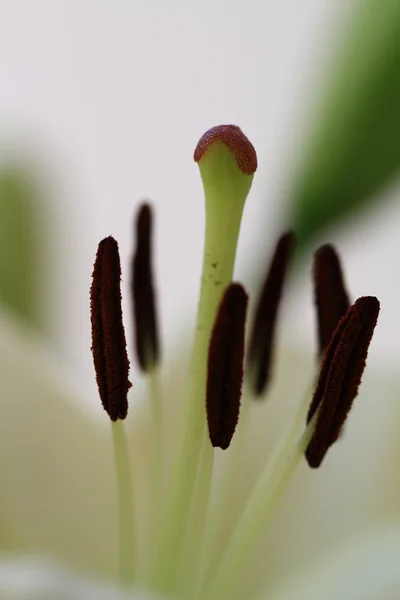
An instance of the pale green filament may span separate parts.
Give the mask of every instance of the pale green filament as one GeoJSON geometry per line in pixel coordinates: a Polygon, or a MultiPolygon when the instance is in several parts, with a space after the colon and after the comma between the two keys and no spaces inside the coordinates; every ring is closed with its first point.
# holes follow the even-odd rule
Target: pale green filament
{"type": "MultiPolygon", "coordinates": [[[[154,577],[155,586],[164,591],[170,591],[177,576],[187,526],[190,507],[199,465],[199,461],[206,424],[205,413],[206,368],[209,343],[212,329],[222,294],[232,279],[237,244],[244,203],[251,186],[253,177],[245,175],[239,170],[233,156],[223,144],[218,142],[209,149],[199,163],[205,191],[206,207],[206,232],[200,295],[195,336],[190,370],[188,395],[185,401],[181,434],[178,443],[177,454],[173,469],[161,531],[154,577]]],[[[212,461],[212,453],[205,453],[204,461],[212,461]]],[[[212,467],[206,464],[202,467],[208,472],[212,471],[212,467]]]]}
{"type": "Polygon", "coordinates": [[[162,421],[159,373],[159,366],[153,366],[148,374],[148,381],[150,402],[151,420],[151,482],[149,510],[150,529],[149,534],[149,539],[154,539],[158,529],[158,525],[160,509],[160,501],[162,490],[162,421]]]}
{"type": "Polygon", "coordinates": [[[190,514],[190,520],[186,538],[182,562],[178,580],[178,590],[181,596],[185,598],[193,591],[193,586],[196,580],[199,562],[202,551],[205,530],[208,519],[209,505],[210,495],[213,477],[213,467],[214,463],[213,459],[214,449],[209,442],[208,431],[205,431],[203,443],[201,459],[195,491],[193,498],[190,514]]]}
{"type": "Polygon", "coordinates": [[[200,565],[199,578],[196,583],[196,587],[201,586],[210,575],[212,566],[216,561],[216,555],[219,549],[218,544],[225,525],[227,512],[226,507],[228,506],[233,482],[237,473],[241,466],[241,458],[250,419],[253,396],[246,384],[242,399],[238,424],[231,444],[229,448],[226,452],[226,459],[217,490],[214,504],[210,507],[209,516],[206,526],[201,556],[200,565]]]}
{"type": "Polygon", "coordinates": [[[113,441],[117,484],[118,518],[119,558],[119,574],[120,580],[123,585],[131,585],[135,578],[135,536],[134,513],[134,504],[128,445],[123,421],[119,420],[111,424],[113,441]]]}
{"type": "Polygon", "coordinates": [[[293,444],[293,437],[292,432],[296,419],[281,440],[263,471],[256,485],[244,510],[235,527],[215,576],[206,590],[201,596],[202,600],[219,600],[229,597],[237,584],[240,570],[245,564],[271,517],[274,509],[287,488],[292,476],[303,457],[313,435],[318,413],[316,413],[297,442],[293,444]]]}

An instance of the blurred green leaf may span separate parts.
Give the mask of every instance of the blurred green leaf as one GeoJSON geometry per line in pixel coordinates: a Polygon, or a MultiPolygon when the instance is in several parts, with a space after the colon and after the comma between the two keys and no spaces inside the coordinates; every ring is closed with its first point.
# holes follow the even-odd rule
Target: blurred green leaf
{"type": "Polygon", "coordinates": [[[35,283],[35,275],[37,275],[37,242],[35,238],[34,211],[34,202],[32,188],[27,177],[20,171],[3,167],[0,171],[0,301],[26,322],[37,325],[37,309],[35,283]]]}
{"type": "Polygon", "coordinates": [[[335,63],[324,81],[324,91],[320,109],[314,120],[311,142],[306,148],[304,159],[290,207],[290,222],[303,243],[326,227],[363,208],[373,199],[380,200],[375,193],[393,179],[400,169],[400,0],[362,0],[357,4],[335,63]]]}

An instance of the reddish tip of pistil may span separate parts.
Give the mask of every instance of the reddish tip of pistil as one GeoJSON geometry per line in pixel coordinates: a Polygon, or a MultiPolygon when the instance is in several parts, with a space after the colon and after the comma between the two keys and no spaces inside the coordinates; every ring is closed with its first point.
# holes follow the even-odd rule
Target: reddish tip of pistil
{"type": "Polygon", "coordinates": [[[92,333],[92,352],[100,398],[104,408],[112,421],[125,418],[128,410],[127,394],[131,385],[128,378],[129,368],[129,362],[127,354],[125,334],[122,317],[120,282],[121,272],[118,245],[114,238],[108,237],[100,241],[94,266],[90,296],[91,323],[92,333]]]}
{"type": "Polygon", "coordinates": [[[320,465],[329,448],[338,438],[343,425],[358,391],[365,365],[369,347],[377,321],[380,307],[379,302],[376,297],[361,297],[349,308],[346,314],[340,321],[334,333],[328,346],[322,363],[319,380],[309,410],[307,419],[308,423],[318,409],[318,415],[314,433],[306,452],[306,456],[309,466],[315,468],[320,465]]]}
{"type": "Polygon", "coordinates": [[[210,129],[202,136],[197,145],[194,154],[194,159],[196,162],[200,161],[204,154],[213,143],[220,142],[225,144],[233,156],[239,169],[246,175],[251,175],[257,170],[257,156],[254,147],[248,139],[243,133],[240,128],[234,125],[219,125],[210,129]]]}
{"type": "Polygon", "coordinates": [[[226,290],[221,301],[212,334],[209,348],[208,363],[206,409],[210,440],[213,446],[225,449],[229,447],[238,421],[239,414],[242,382],[245,333],[245,323],[248,299],[247,293],[239,283],[231,283],[226,290]]]}

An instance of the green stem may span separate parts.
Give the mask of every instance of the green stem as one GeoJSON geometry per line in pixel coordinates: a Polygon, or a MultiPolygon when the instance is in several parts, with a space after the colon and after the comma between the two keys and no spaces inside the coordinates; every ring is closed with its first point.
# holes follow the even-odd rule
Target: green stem
{"type": "Polygon", "coordinates": [[[132,482],[128,447],[125,429],[123,421],[119,420],[112,423],[112,432],[117,485],[118,516],[119,544],[119,574],[121,583],[128,586],[131,585],[135,577],[135,537],[134,514],[134,504],[132,482]]]}

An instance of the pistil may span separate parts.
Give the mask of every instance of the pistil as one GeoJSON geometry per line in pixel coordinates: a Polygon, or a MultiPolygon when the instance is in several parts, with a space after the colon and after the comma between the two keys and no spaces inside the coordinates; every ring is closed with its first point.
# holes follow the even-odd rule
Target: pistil
{"type": "Polygon", "coordinates": [[[175,584],[180,562],[194,488],[198,472],[210,475],[213,468],[209,465],[199,465],[201,456],[203,461],[212,462],[214,454],[209,444],[201,451],[206,433],[205,407],[207,355],[211,332],[223,291],[232,279],[237,244],[244,204],[250,189],[257,162],[254,148],[238,127],[228,125],[213,128],[204,135],[197,146],[194,156],[199,165],[205,193],[206,213],[206,231],[200,295],[190,373],[188,394],[185,401],[181,432],[162,526],[154,575],[154,582],[157,588],[169,592],[175,584]]]}

